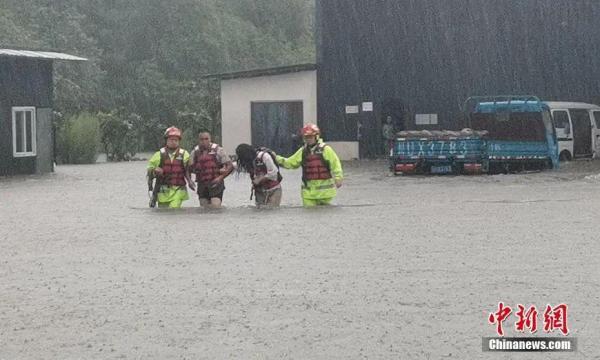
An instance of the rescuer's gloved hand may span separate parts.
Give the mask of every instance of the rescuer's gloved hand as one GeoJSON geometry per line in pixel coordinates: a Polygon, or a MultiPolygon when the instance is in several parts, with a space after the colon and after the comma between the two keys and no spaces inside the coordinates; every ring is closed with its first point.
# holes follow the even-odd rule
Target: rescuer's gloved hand
{"type": "Polygon", "coordinates": [[[336,178],[335,183],[336,188],[340,188],[342,185],[342,179],[337,179],[336,178]]]}

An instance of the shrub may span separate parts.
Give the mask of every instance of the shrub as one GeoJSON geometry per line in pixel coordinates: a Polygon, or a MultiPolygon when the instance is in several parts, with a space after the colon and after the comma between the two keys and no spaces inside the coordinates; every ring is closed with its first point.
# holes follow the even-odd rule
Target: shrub
{"type": "Polygon", "coordinates": [[[79,164],[90,164],[96,162],[100,136],[98,117],[88,113],[82,113],[70,117],[63,121],[57,131],[57,155],[62,163],[79,164]]]}
{"type": "Polygon", "coordinates": [[[109,161],[119,161],[128,160],[137,154],[137,137],[132,125],[131,119],[121,116],[118,112],[114,111],[110,113],[100,113],[100,137],[103,148],[109,161]]]}

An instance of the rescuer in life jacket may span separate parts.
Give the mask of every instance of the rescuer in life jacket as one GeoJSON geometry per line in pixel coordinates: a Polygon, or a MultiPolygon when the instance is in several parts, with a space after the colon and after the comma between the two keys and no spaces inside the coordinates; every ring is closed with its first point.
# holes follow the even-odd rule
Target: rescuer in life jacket
{"type": "Polygon", "coordinates": [[[150,159],[147,167],[148,171],[148,176],[154,176],[160,178],[160,189],[156,199],[159,207],[180,208],[183,201],[189,199],[186,184],[194,191],[196,187],[190,178],[188,168],[190,160],[190,154],[185,150],[180,148],[179,144],[181,139],[181,130],[175,127],[169,127],[165,132],[166,146],[157,151],[150,159]]]}
{"type": "Polygon", "coordinates": [[[302,129],[302,134],[305,145],[289,158],[285,158],[281,156],[276,157],[278,163],[285,168],[292,169],[302,167],[302,183],[301,194],[304,207],[310,207],[318,205],[329,205],[336,195],[336,189],[342,186],[343,176],[342,165],[335,151],[320,138],[320,130],[315,124],[307,124],[302,129]]]}
{"type": "Polygon", "coordinates": [[[264,147],[254,147],[248,144],[241,144],[236,148],[237,162],[237,169],[238,173],[245,172],[249,174],[252,182],[252,190],[255,197],[255,202],[257,207],[277,207],[281,204],[282,192],[281,184],[282,179],[276,159],[275,153],[269,149],[264,147]]]}
{"type": "Polygon", "coordinates": [[[199,200],[201,206],[207,208],[220,208],[225,188],[224,180],[233,170],[233,164],[223,148],[211,141],[211,135],[208,131],[199,132],[198,139],[198,144],[191,153],[191,170],[195,175],[199,200]]]}

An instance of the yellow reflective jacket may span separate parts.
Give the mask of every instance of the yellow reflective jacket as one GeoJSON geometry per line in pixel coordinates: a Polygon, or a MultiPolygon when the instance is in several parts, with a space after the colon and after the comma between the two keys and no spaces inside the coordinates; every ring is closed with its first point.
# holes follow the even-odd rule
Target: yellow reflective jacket
{"type": "MultiPolygon", "coordinates": [[[[168,203],[172,201],[179,200],[188,200],[189,196],[187,191],[187,187],[183,186],[181,187],[175,186],[163,185],[160,190],[158,194],[157,201],[160,203],[168,203]]],[[[159,149],[151,158],[148,163],[147,169],[150,171],[160,166],[161,154],[159,149]]],[[[183,161],[186,168],[190,165],[190,154],[186,150],[180,149],[181,152],[183,152],[183,161]]],[[[176,152],[169,151],[169,156],[172,161],[176,152]]]]}
{"type": "MultiPolygon", "coordinates": [[[[337,193],[335,184],[335,180],[343,180],[343,172],[341,162],[332,147],[324,143],[322,139],[318,139],[318,144],[326,145],[323,149],[323,159],[327,162],[332,178],[324,180],[311,180],[303,182],[301,191],[303,198],[310,199],[329,199],[335,197],[337,193]]],[[[302,146],[298,151],[288,158],[283,157],[278,155],[276,158],[277,162],[286,169],[295,169],[303,166],[303,153],[305,146],[302,146]]],[[[317,146],[316,145],[308,149],[312,154],[317,146]]]]}

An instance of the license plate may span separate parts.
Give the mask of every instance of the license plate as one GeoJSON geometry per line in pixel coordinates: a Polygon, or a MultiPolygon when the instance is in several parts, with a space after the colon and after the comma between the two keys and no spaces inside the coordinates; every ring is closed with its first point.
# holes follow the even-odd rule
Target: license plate
{"type": "Polygon", "coordinates": [[[431,166],[431,173],[436,174],[448,173],[452,172],[452,169],[450,165],[446,165],[442,166],[431,166]]]}

